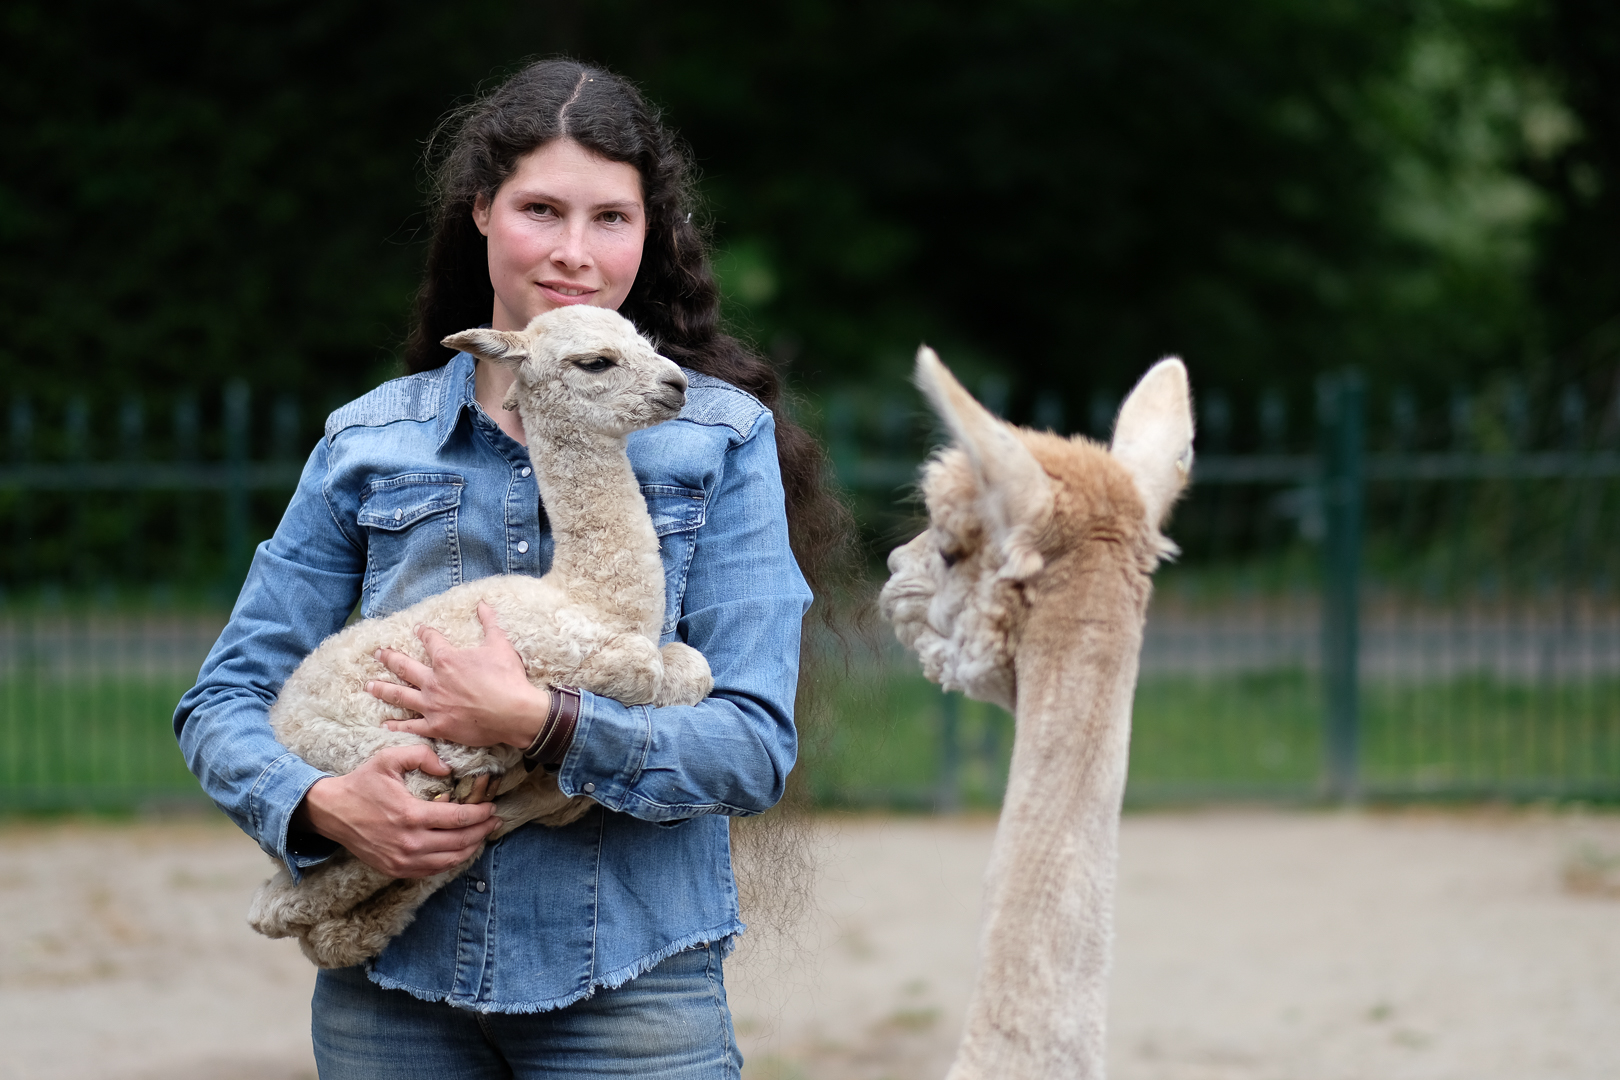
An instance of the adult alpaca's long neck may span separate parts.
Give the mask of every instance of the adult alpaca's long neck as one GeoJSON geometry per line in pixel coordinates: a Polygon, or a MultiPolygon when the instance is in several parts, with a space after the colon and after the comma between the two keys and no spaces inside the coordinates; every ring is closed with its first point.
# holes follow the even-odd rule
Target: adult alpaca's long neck
{"type": "Polygon", "coordinates": [[[627,458],[625,437],[574,430],[554,430],[538,418],[524,417],[531,459],[555,544],[552,565],[547,577],[605,615],[618,616],[656,640],[663,620],[665,588],[658,543],[638,482],[627,458]]]}
{"type": "Polygon", "coordinates": [[[1104,1077],[1107,985],[1111,955],[1119,815],[1127,764],[1131,705],[1141,642],[1146,587],[1116,567],[1054,564],[1031,591],[1031,611],[1016,653],[1016,733],[1007,791],[989,866],[979,981],[970,1002],[963,1040],[948,1080],[1009,1077],[1031,1080],[1104,1077]]]}

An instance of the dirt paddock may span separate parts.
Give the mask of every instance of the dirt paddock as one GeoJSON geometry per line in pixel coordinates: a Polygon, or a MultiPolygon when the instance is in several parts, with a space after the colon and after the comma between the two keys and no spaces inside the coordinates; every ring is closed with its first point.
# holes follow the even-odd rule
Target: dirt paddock
{"type": "MultiPolygon", "coordinates": [[[[1111,1074],[1118,1080],[1588,1080],[1620,1077],[1620,815],[1520,812],[1299,813],[1212,811],[1131,815],[1123,827],[1118,945],[1110,1016],[1111,1074]]],[[[19,1080],[284,1080],[315,1075],[307,1044],[307,1000],[314,973],[290,943],[260,940],[243,923],[247,899],[268,865],[254,846],[220,820],[177,823],[0,825],[0,1074],[19,1080]]],[[[944,1075],[970,984],[980,879],[994,826],[988,821],[827,816],[818,824],[819,904],[792,942],[765,940],[744,946],[729,971],[733,1010],[754,1080],[903,1080],[944,1075]]]]}

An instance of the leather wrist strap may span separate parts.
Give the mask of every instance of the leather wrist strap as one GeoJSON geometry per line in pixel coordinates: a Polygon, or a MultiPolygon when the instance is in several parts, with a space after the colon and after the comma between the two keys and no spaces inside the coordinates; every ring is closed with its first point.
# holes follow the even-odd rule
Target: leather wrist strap
{"type": "Polygon", "coordinates": [[[581,692],[576,688],[552,685],[547,718],[532,743],[522,754],[526,768],[531,772],[537,765],[544,766],[553,772],[559,766],[571,744],[581,709],[581,692]]]}

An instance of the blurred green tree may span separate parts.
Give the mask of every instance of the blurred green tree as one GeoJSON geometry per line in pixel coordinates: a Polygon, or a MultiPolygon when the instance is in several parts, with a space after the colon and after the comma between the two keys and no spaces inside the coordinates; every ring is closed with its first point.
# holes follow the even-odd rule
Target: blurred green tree
{"type": "Polygon", "coordinates": [[[496,0],[446,6],[415,0],[250,0],[225,6],[173,0],[15,0],[6,6],[0,110],[8,152],[0,166],[0,366],[11,389],[59,400],[96,373],[91,393],[166,393],[239,375],[323,406],[389,373],[421,259],[421,142],[445,109],[530,55],[567,50],[639,79],[697,150],[734,321],[810,389],[901,380],[916,341],[928,338],[972,376],[999,373],[1014,417],[1068,415],[1070,428],[1160,353],[1186,354],[1202,387],[1278,386],[1301,403],[1316,372],[1355,363],[1379,379],[1444,386],[1485,369],[1536,369],[1579,351],[1589,369],[1608,362],[1615,333],[1615,35],[1613,6],[1595,0],[1258,0],[1241,6],[1162,0],[955,2],[798,0],[772,5],[607,0],[553,8],[496,0]]]}
{"type": "MultiPolygon", "coordinates": [[[[1568,139],[1529,163],[1528,170],[1555,204],[1539,239],[1537,296],[1548,317],[1548,346],[1561,374],[1584,380],[1589,387],[1620,400],[1620,6],[1604,0],[1552,0],[1549,17],[1536,25],[1528,51],[1556,82],[1576,121],[1568,139]]],[[[1620,422],[1620,416],[1609,416],[1610,426],[1620,422]]]]}

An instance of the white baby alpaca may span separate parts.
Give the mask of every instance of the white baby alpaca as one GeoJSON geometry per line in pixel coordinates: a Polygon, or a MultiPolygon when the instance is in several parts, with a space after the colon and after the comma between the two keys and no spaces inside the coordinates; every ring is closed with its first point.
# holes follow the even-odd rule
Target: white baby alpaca
{"type": "MultiPolygon", "coordinates": [[[[665,578],[654,528],[625,450],[628,433],[676,417],[685,403],[686,377],[615,312],[582,305],[542,313],[522,331],[470,330],[447,337],[443,344],[516,369],[516,380],[504,404],[519,411],[556,549],[546,576],[500,575],[464,584],[388,616],[356,623],[327,638],[289,677],[269,716],[280,742],[320,770],[347,774],[385,747],[428,743],[452,773],[442,778],[411,771],[405,784],[419,798],[466,797],[478,777],[489,775],[503,823],[495,838],[533,820],[555,827],[577,819],[593,805],[586,797],[566,798],[546,770],[524,771],[519,750],[509,747],[475,748],[388,730],[382,723],[399,715],[363,689],[370,680],[393,680],[372,654],[387,647],[427,662],[415,626],[434,626],[459,648],[484,640],[476,606],[488,602],[536,686],[571,685],[631,704],[697,704],[713,688],[709,665],[700,653],[680,642],[658,648],[665,607],[665,578]]],[[[258,891],[248,917],[254,928],[270,937],[297,936],[306,955],[320,967],[349,966],[373,957],[409,923],[422,902],[469,863],[423,880],[392,879],[342,851],[294,884],[284,866],[258,891]]]]}

